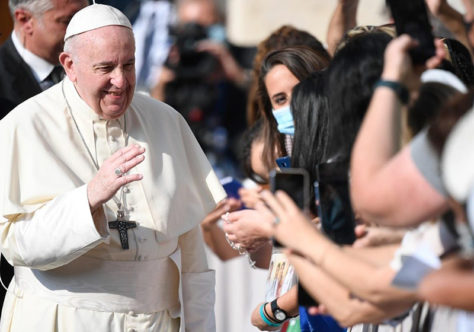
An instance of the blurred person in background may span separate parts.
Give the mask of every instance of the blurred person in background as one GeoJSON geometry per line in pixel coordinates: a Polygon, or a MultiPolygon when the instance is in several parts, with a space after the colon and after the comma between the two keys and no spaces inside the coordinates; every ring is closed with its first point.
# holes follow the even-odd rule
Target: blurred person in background
{"type": "Polygon", "coordinates": [[[63,0],[9,0],[9,7],[14,23],[14,29],[9,39],[0,46],[0,74],[2,78],[0,82],[0,119],[4,117],[9,111],[25,100],[48,88],[62,79],[64,72],[59,64],[59,55],[63,48],[63,40],[66,28],[72,16],[79,10],[87,5],[87,0],[75,0],[71,1],[63,0]]]}
{"type": "Polygon", "coordinates": [[[240,177],[240,172],[237,166],[237,151],[238,140],[245,128],[245,106],[248,81],[248,72],[231,52],[232,48],[227,42],[222,16],[213,0],[182,0],[177,2],[177,22],[171,29],[171,35],[174,41],[164,65],[160,71],[158,82],[151,92],[152,96],[169,104],[180,110],[193,131],[220,178],[227,176],[240,177]]]}

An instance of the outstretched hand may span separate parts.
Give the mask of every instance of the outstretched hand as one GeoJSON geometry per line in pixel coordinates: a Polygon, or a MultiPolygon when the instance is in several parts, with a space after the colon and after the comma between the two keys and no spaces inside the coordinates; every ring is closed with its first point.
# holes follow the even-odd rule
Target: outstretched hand
{"type": "Polygon", "coordinates": [[[227,235],[229,241],[233,242],[236,246],[250,251],[254,251],[258,249],[266,243],[267,243],[271,235],[271,222],[265,219],[272,218],[272,216],[252,209],[245,209],[228,214],[224,219],[223,229],[227,235]]]}
{"type": "Polygon", "coordinates": [[[143,161],[145,157],[144,156],[145,148],[135,144],[123,148],[114,153],[113,155],[104,161],[99,170],[92,180],[87,184],[87,194],[90,207],[92,212],[112,198],[121,187],[131,182],[137,181],[143,178],[143,174],[128,174],[128,172],[143,161]],[[116,174],[119,170],[120,174],[116,174]]]}
{"type": "Polygon", "coordinates": [[[232,198],[227,198],[219,202],[213,210],[209,213],[206,216],[201,223],[201,226],[206,230],[210,229],[213,226],[215,226],[222,215],[228,212],[234,211],[239,209],[242,205],[240,201],[236,199],[231,197],[232,198]]]}

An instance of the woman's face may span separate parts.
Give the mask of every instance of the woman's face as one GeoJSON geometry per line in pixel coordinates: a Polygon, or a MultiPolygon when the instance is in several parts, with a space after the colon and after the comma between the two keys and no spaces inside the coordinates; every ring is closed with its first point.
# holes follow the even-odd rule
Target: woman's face
{"type": "Polygon", "coordinates": [[[290,103],[292,90],[295,85],[299,83],[299,81],[291,72],[285,65],[279,64],[273,67],[266,75],[264,81],[267,92],[271,102],[272,108],[276,110],[288,105],[290,103]]]}

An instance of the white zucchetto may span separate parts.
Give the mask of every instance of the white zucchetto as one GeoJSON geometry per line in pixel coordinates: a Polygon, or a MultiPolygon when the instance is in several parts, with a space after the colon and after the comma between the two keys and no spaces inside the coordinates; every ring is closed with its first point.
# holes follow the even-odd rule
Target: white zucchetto
{"type": "Polygon", "coordinates": [[[64,39],[64,41],[73,36],[79,34],[96,29],[107,26],[117,25],[132,29],[131,23],[125,15],[119,10],[111,6],[100,4],[93,4],[82,9],[75,14],[68,25],[64,39]]]}

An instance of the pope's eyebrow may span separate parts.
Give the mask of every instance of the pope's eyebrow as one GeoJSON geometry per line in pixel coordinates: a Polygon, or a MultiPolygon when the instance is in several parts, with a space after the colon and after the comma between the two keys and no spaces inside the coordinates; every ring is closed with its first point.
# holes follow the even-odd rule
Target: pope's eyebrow
{"type": "MultiPolygon", "coordinates": [[[[102,61],[104,62],[100,62],[93,65],[93,67],[113,66],[115,66],[115,63],[111,61],[102,61]]],[[[127,64],[134,63],[135,61],[135,57],[131,58],[127,61],[124,63],[127,64]]]]}
{"type": "Polygon", "coordinates": [[[105,61],[106,62],[102,62],[94,64],[93,67],[111,66],[115,65],[114,64],[113,62],[109,62],[105,61]]]}

